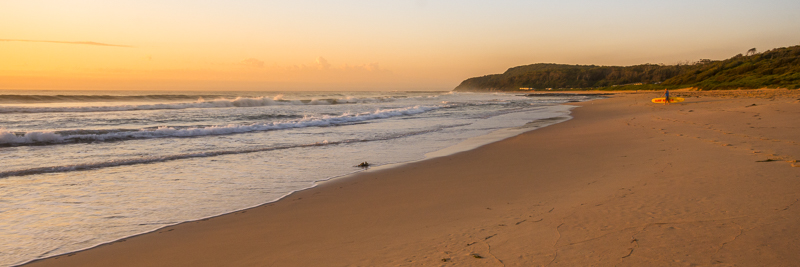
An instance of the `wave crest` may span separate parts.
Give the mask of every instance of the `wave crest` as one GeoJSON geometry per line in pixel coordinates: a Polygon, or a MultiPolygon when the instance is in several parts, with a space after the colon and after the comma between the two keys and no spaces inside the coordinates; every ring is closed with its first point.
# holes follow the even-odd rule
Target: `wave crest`
{"type": "Polygon", "coordinates": [[[0,129],[0,146],[47,145],[51,144],[72,143],[103,141],[119,141],[135,139],[167,138],[180,137],[194,137],[214,135],[225,135],[261,131],[277,130],[308,127],[323,127],[378,119],[417,114],[441,108],[447,106],[415,106],[406,108],[386,109],[355,114],[347,113],[337,116],[305,117],[301,119],[245,125],[231,124],[227,125],[187,128],[180,128],[163,126],[155,129],[123,130],[112,130],[94,131],[99,133],[80,133],[81,130],[64,131],[65,135],[53,131],[39,132],[14,133],[0,129]]]}
{"type": "Polygon", "coordinates": [[[242,107],[253,107],[283,105],[326,105],[385,102],[392,101],[392,98],[381,97],[375,98],[360,98],[350,97],[335,99],[287,100],[283,99],[283,95],[279,95],[272,98],[268,97],[259,97],[253,98],[243,97],[239,97],[232,99],[224,99],[206,100],[200,96],[197,101],[193,102],[131,105],[95,106],[67,107],[37,107],[15,106],[6,106],[0,107],[0,114],[5,113],[49,113],[72,112],[100,112],[123,111],[150,110],[182,109],[197,108],[219,108],[242,107]]]}

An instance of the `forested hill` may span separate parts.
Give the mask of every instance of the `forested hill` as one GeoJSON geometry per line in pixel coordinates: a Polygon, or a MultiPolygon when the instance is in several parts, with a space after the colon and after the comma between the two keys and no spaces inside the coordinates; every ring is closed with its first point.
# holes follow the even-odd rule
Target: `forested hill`
{"type": "Polygon", "coordinates": [[[706,90],[725,89],[789,88],[794,89],[800,88],[800,46],[773,49],[757,54],[753,49],[746,55],[739,54],[729,59],[716,61],[706,59],[690,64],[666,65],[647,64],[630,66],[569,65],[544,63],[512,67],[502,74],[487,75],[480,77],[469,78],[456,87],[454,91],[496,91],[593,89],[610,90],[637,90],[693,87],[706,90]]]}

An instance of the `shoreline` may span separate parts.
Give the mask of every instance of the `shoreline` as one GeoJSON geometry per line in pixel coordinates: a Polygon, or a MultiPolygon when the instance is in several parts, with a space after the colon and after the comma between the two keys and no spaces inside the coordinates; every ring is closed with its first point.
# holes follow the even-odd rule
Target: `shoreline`
{"type": "MultiPolygon", "coordinates": [[[[477,136],[469,138],[457,144],[435,151],[424,154],[421,158],[413,160],[386,164],[367,168],[368,169],[358,169],[351,172],[332,176],[313,181],[311,186],[295,190],[287,193],[273,200],[243,208],[227,211],[217,214],[179,222],[119,238],[114,240],[94,245],[89,247],[19,263],[9,266],[24,266],[39,261],[66,256],[119,242],[124,242],[124,240],[157,232],[165,228],[173,227],[188,223],[203,221],[214,218],[248,210],[280,201],[299,192],[315,188],[323,184],[331,182],[339,179],[345,179],[351,176],[366,172],[390,169],[399,167],[413,163],[446,156],[475,149],[481,146],[500,141],[534,130],[563,122],[572,118],[569,114],[576,106],[569,104],[576,103],[574,100],[566,103],[553,105],[556,106],[569,106],[556,112],[567,112],[558,116],[535,120],[525,125],[497,130],[481,136],[477,136]],[[555,118],[561,120],[551,120],[555,118]]],[[[585,96],[590,96],[595,94],[589,93],[585,96]]],[[[600,94],[606,96],[610,94],[600,94]]]]}
{"type": "MultiPolygon", "coordinates": [[[[646,158],[660,152],[644,145],[631,146],[625,140],[598,138],[607,133],[623,134],[605,124],[621,127],[635,122],[647,126],[631,128],[638,132],[663,122],[622,120],[640,115],[627,109],[680,113],[677,108],[729,103],[724,100],[703,102],[706,97],[664,107],[643,103],[653,93],[625,94],[608,99],[569,104],[585,107],[573,110],[574,119],[452,155],[415,162],[389,169],[360,172],[326,182],[314,187],[289,194],[277,201],[209,218],[186,222],[80,251],[25,263],[31,266],[95,264],[99,266],[124,262],[132,265],[259,264],[302,265],[326,258],[333,265],[373,265],[377,264],[410,265],[484,265],[492,257],[501,262],[539,265],[545,263],[578,264],[591,262],[559,261],[559,254],[574,252],[574,245],[558,248],[562,238],[579,240],[599,231],[591,227],[577,227],[565,217],[590,226],[592,220],[569,217],[580,214],[598,221],[592,210],[583,210],[582,206],[593,203],[612,207],[605,212],[621,212],[619,208],[632,203],[610,203],[618,197],[632,199],[638,197],[621,189],[617,186],[633,184],[645,179],[626,169],[616,169],[606,166],[619,163],[606,157],[611,152],[624,152],[646,158]],[[593,140],[563,139],[562,135],[575,135],[574,129],[585,131],[576,136],[593,140]],[[252,236],[268,237],[283,245],[265,244],[252,236]],[[275,252],[265,258],[253,253],[256,248],[275,252]],[[358,232],[340,233],[360,224],[367,234],[358,232]],[[514,237],[525,236],[534,238],[542,242],[531,244],[514,237]],[[600,190],[586,190],[584,182],[601,186],[600,190]],[[242,249],[231,249],[219,246],[220,242],[242,249]],[[314,224],[321,220],[329,220],[334,225],[314,224]],[[393,213],[376,203],[397,208],[393,213]],[[584,149],[571,148],[575,143],[585,144],[584,149]],[[377,240],[376,236],[401,240],[397,241],[377,240]],[[574,155],[575,151],[588,149],[585,155],[574,155]],[[375,216],[355,213],[350,209],[368,212],[375,216]],[[276,231],[268,226],[290,228],[276,231]],[[526,218],[525,210],[536,210],[526,218]],[[497,176],[503,183],[485,176],[497,176]],[[591,173],[605,173],[603,178],[591,173]],[[397,189],[412,196],[398,194],[397,189]],[[321,231],[320,226],[334,228],[321,231]],[[576,229],[578,234],[566,235],[576,229]],[[546,165],[556,170],[542,169],[546,165]],[[530,151],[531,146],[542,149],[530,151]]],[[[619,231],[574,244],[604,241],[614,243],[613,247],[623,254],[635,243],[628,256],[620,259],[641,260],[634,252],[644,241],[617,240],[619,233],[630,231],[623,227],[619,231]]],[[[647,138],[670,136],[652,128],[647,138]]],[[[786,189],[797,189],[797,182],[780,180],[786,189]]],[[[799,156],[791,153],[774,153],[789,161],[799,156]]],[[[800,170],[789,166],[788,170],[780,170],[780,175],[787,176],[800,170]]],[[[649,221],[641,232],[660,224],[649,221]]],[[[638,171],[650,171],[651,167],[635,165],[638,171]]],[[[610,263],[607,258],[595,258],[593,262],[610,263]]],[[[680,134],[688,135],[697,129],[687,129],[680,134]]],[[[663,141],[673,154],[671,141],[663,141]]],[[[693,147],[678,144],[674,146],[689,150],[693,147]]],[[[649,220],[634,216],[632,220],[644,222],[649,220]]],[[[716,153],[711,158],[725,157],[725,153],[716,153]]],[[[715,144],[717,150],[731,147],[715,144]]],[[[670,217],[654,213],[653,218],[670,217]]],[[[669,185],[661,184],[661,189],[670,189],[669,185]]],[[[646,144],[645,140],[638,140],[633,143],[646,144]]],[[[770,100],[758,99],[760,105],[770,100]]],[[[658,194],[666,191],[649,189],[658,194]]],[[[652,165],[652,160],[639,160],[652,165]]],[[[688,111],[698,115],[701,110],[688,111]]],[[[618,217],[631,216],[622,212],[618,217]]],[[[714,169],[727,173],[725,168],[714,169]]]]}

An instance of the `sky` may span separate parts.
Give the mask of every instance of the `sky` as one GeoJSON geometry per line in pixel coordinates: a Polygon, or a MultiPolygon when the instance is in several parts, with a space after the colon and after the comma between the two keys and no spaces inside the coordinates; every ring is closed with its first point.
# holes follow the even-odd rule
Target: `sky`
{"type": "Polygon", "coordinates": [[[232,0],[156,1],[0,0],[0,89],[213,90],[257,90],[276,91],[299,90],[450,90],[466,78],[504,72],[509,67],[537,63],[589,64],[599,65],[672,64],[703,59],[725,59],[754,48],[760,51],[800,44],[800,22],[796,15],[800,1],[792,0],[744,1],[740,0],[604,1],[565,0],[557,1],[518,0],[460,1],[415,0],[399,1],[326,1],[308,0],[278,1],[232,0]]]}

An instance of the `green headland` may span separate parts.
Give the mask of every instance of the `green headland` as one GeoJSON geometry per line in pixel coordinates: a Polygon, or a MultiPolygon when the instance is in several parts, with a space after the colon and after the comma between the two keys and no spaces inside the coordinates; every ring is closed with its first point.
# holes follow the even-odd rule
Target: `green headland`
{"type": "Polygon", "coordinates": [[[671,65],[657,64],[647,64],[627,66],[566,65],[562,64],[542,63],[513,67],[503,73],[471,78],[465,80],[453,90],[458,91],[543,91],[596,90],[656,90],[663,89],[694,88],[702,90],[780,88],[795,89],[800,88],[800,46],[773,49],[759,53],[754,49],[750,49],[745,55],[739,54],[724,60],[716,60],[702,59],[692,63],[671,65]]]}

